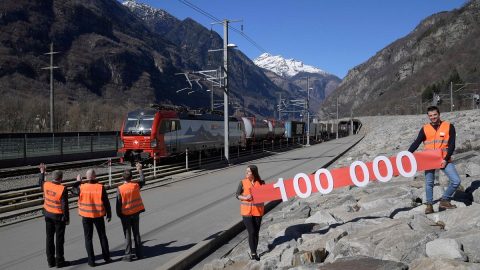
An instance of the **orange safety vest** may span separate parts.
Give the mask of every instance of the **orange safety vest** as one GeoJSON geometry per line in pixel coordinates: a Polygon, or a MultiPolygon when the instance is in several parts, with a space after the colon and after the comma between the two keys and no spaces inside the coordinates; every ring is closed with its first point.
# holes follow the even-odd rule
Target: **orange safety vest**
{"type": "MultiPolygon", "coordinates": [[[[240,212],[242,216],[263,216],[264,214],[264,204],[262,203],[254,204],[253,202],[249,201],[241,200],[240,207],[240,212]]],[[[257,187],[261,186],[260,182],[256,181],[255,180],[254,185],[252,185],[250,180],[248,179],[243,179],[242,181],[243,189],[243,193],[240,195],[246,196],[250,194],[251,194],[251,188],[253,187],[257,187]]]]}
{"type": "Polygon", "coordinates": [[[142,199],[140,193],[140,188],[138,183],[133,183],[129,182],[123,184],[119,186],[119,191],[121,195],[122,201],[122,206],[121,210],[123,215],[132,215],[140,212],[145,210],[142,199]]]}
{"type": "Polygon", "coordinates": [[[430,124],[425,124],[423,128],[426,138],[424,142],[424,149],[427,150],[442,149],[442,157],[445,158],[447,154],[449,137],[450,123],[444,120],[440,125],[440,126],[437,130],[430,124]]]}
{"type": "Polygon", "coordinates": [[[43,186],[44,192],[44,209],[48,212],[54,214],[63,214],[63,210],[61,206],[61,197],[63,193],[65,188],[63,185],[54,183],[49,181],[45,182],[44,182],[43,186]]]}
{"type": "Polygon", "coordinates": [[[78,201],[78,205],[79,215],[83,217],[92,218],[97,218],[105,216],[106,214],[105,208],[102,201],[102,197],[103,185],[98,183],[85,183],[80,185],[80,195],[78,201]]]}

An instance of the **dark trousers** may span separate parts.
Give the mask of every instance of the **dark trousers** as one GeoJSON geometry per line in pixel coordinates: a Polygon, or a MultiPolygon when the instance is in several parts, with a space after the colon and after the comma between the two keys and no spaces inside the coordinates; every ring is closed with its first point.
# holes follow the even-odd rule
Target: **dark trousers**
{"type": "Polygon", "coordinates": [[[125,238],[125,257],[131,258],[132,254],[132,232],[135,245],[135,253],[138,259],[143,257],[142,248],[141,238],[139,230],[139,214],[133,214],[135,215],[125,216],[121,217],[122,226],[125,238]]]}
{"type": "Polygon", "coordinates": [[[259,234],[262,217],[260,216],[242,216],[243,220],[244,223],[248,233],[248,239],[250,250],[252,254],[256,254],[257,253],[257,249],[259,238],[259,234]]]}
{"type": "Polygon", "coordinates": [[[49,265],[54,265],[64,261],[64,238],[66,225],[64,221],[55,220],[47,217],[45,217],[46,227],[46,250],[47,260],[49,265]]]}
{"type": "Polygon", "coordinates": [[[91,264],[95,262],[95,258],[93,245],[92,241],[93,235],[93,226],[95,225],[97,231],[101,246],[102,250],[102,255],[105,261],[110,260],[110,256],[108,240],[106,234],[104,219],[103,217],[95,218],[88,218],[82,217],[83,229],[84,229],[85,245],[88,257],[88,263],[91,264]]]}

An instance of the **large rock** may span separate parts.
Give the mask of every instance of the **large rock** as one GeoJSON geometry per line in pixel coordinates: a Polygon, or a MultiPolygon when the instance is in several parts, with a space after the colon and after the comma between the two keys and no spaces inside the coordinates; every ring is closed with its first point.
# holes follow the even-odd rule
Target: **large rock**
{"type": "Polygon", "coordinates": [[[325,260],[327,256],[334,248],[337,242],[348,234],[345,230],[341,229],[331,229],[325,234],[311,233],[302,235],[303,240],[302,244],[298,246],[299,254],[296,259],[297,259],[297,266],[299,262],[311,262],[313,263],[326,261],[325,260]]]}
{"type": "Polygon", "coordinates": [[[378,206],[374,202],[382,199],[386,199],[386,200],[394,198],[397,199],[412,199],[413,194],[410,188],[405,186],[405,184],[411,181],[405,181],[406,179],[402,177],[397,177],[386,183],[378,182],[373,182],[369,183],[367,187],[359,189],[359,192],[356,193],[356,198],[357,196],[359,206],[366,208],[375,208],[378,206]],[[369,205],[369,203],[373,203],[373,205],[369,205]]]}
{"type": "MultiPolygon", "coordinates": [[[[480,176],[480,164],[476,163],[475,164],[473,160],[467,164],[467,172],[471,177],[474,176],[480,176]]],[[[477,157],[477,161],[475,162],[480,162],[477,157]]]]}
{"type": "Polygon", "coordinates": [[[472,193],[472,198],[473,202],[478,203],[476,204],[480,204],[480,189],[478,188],[476,188],[472,193]]]}
{"type": "Polygon", "coordinates": [[[338,221],[331,215],[326,211],[322,210],[323,211],[318,211],[313,215],[305,220],[305,223],[309,223],[324,224],[329,225],[338,223],[338,221]]]}
{"type": "Polygon", "coordinates": [[[349,222],[355,221],[359,219],[366,218],[393,217],[397,213],[402,210],[408,209],[412,208],[412,200],[409,198],[398,199],[394,198],[383,198],[377,200],[368,202],[363,204],[367,207],[365,209],[359,206],[358,211],[351,211],[347,212],[342,206],[330,210],[330,213],[335,219],[344,223],[349,222]]]}
{"type": "MultiPolygon", "coordinates": [[[[277,266],[280,268],[285,267],[292,267],[290,266],[294,265],[294,257],[298,252],[299,251],[298,248],[294,247],[295,248],[290,248],[286,249],[282,252],[278,258],[278,262],[277,266]]],[[[275,260],[271,260],[269,261],[273,261],[275,260]]]]}
{"type": "Polygon", "coordinates": [[[448,230],[452,229],[456,227],[469,228],[477,226],[480,224],[480,215],[477,213],[480,213],[480,204],[473,204],[465,208],[461,203],[456,202],[455,204],[462,207],[456,209],[452,209],[437,213],[427,215],[427,217],[435,222],[442,221],[445,225],[445,229],[448,230]]]}
{"type": "Polygon", "coordinates": [[[463,261],[467,261],[467,257],[462,250],[462,247],[460,243],[454,239],[436,239],[426,244],[426,253],[428,257],[435,258],[442,258],[458,260],[463,261]]]}
{"type": "Polygon", "coordinates": [[[381,260],[369,257],[355,257],[351,258],[344,258],[334,262],[325,264],[316,269],[329,270],[343,270],[347,269],[364,270],[407,270],[408,266],[400,262],[397,262],[385,260],[381,260]]]}
{"type": "Polygon", "coordinates": [[[310,217],[311,213],[311,207],[305,202],[301,200],[293,200],[293,201],[286,203],[286,205],[279,211],[273,213],[268,217],[272,220],[289,220],[293,219],[306,218],[310,217]]]}
{"type": "Polygon", "coordinates": [[[476,264],[461,262],[461,261],[439,258],[418,258],[409,265],[409,270],[438,270],[443,269],[448,270],[446,269],[457,270],[480,270],[480,265],[476,264]]]}
{"type": "Polygon", "coordinates": [[[422,209],[422,213],[420,214],[413,215],[411,219],[404,220],[407,222],[407,223],[412,229],[413,230],[417,232],[432,233],[439,234],[443,232],[444,232],[443,227],[444,225],[440,223],[440,224],[436,223],[431,220],[427,218],[425,214],[423,214],[423,210],[422,206],[417,208],[422,209]]]}
{"type": "Polygon", "coordinates": [[[391,217],[395,219],[412,219],[415,217],[413,216],[424,214],[426,206],[427,205],[422,205],[415,207],[411,208],[407,208],[399,210],[394,213],[392,213],[391,217]]]}
{"type": "Polygon", "coordinates": [[[461,231],[454,230],[446,232],[441,236],[444,238],[448,238],[455,239],[461,244],[463,248],[463,252],[468,256],[468,262],[480,263],[480,228],[476,227],[469,230],[459,230],[461,231]]]}
{"type": "Polygon", "coordinates": [[[302,234],[307,233],[311,231],[315,224],[312,223],[304,224],[304,219],[295,219],[293,220],[285,221],[272,224],[264,229],[270,238],[269,242],[269,249],[273,248],[277,245],[292,240],[296,240],[302,236],[302,234]]]}
{"type": "Polygon", "coordinates": [[[275,265],[281,265],[282,267],[286,267],[291,266],[293,255],[294,253],[298,252],[297,243],[294,239],[277,245],[272,249],[267,252],[259,252],[261,255],[261,262],[270,264],[275,265]]]}
{"type": "Polygon", "coordinates": [[[294,254],[293,258],[292,263],[293,266],[306,265],[314,263],[320,263],[324,261],[327,255],[325,249],[316,249],[318,250],[308,251],[301,251],[295,254],[294,254]]]}
{"type": "MultiPolygon", "coordinates": [[[[437,237],[435,233],[415,232],[406,224],[402,220],[380,219],[373,219],[369,220],[360,220],[350,226],[354,227],[348,231],[348,235],[339,240],[335,247],[327,259],[328,262],[342,258],[356,256],[366,256],[384,260],[392,260],[396,261],[409,262],[420,256],[425,256],[425,244],[437,237]],[[360,222],[364,226],[358,226],[360,222]]],[[[346,229],[348,223],[340,227],[346,229]]]]}
{"type": "Polygon", "coordinates": [[[332,191],[329,195],[324,195],[320,193],[316,193],[304,200],[313,208],[311,209],[316,210],[321,209],[323,210],[328,209],[335,208],[341,205],[345,205],[350,206],[356,205],[357,202],[355,198],[352,194],[345,193],[346,189],[348,191],[348,187],[343,189],[337,190],[332,191]]]}

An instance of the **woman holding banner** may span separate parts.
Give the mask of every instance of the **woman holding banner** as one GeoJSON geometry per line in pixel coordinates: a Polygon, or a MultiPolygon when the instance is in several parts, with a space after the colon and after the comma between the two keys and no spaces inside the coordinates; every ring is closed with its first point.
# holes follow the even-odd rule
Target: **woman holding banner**
{"type": "Polygon", "coordinates": [[[253,204],[253,198],[251,194],[251,188],[265,184],[265,182],[260,178],[257,166],[253,165],[248,165],[245,174],[245,179],[242,180],[239,185],[236,194],[236,198],[240,200],[240,211],[246,228],[248,232],[248,239],[250,250],[249,257],[253,260],[260,260],[260,259],[257,253],[257,249],[259,237],[259,232],[262,218],[264,214],[264,207],[263,203],[257,204],[253,204]]]}

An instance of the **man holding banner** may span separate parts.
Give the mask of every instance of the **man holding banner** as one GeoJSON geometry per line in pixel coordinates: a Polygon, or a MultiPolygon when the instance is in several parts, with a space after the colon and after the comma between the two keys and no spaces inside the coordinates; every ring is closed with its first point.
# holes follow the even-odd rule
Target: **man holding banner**
{"type": "MultiPolygon", "coordinates": [[[[461,182],[460,178],[453,163],[451,163],[451,157],[455,148],[455,143],[456,133],[453,124],[446,121],[441,121],[439,108],[435,106],[431,106],[427,108],[427,113],[430,123],[424,125],[421,129],[417,137],[408,150],[408,151],[413,153],[423,141],[425,150],[441,149],[442,157],[441,168],[449,179],[449,186],[443,195],[439,205],[439,211],[456,208],[456,205],[451,204],[450,201],[461,182]]],[[[425,175],[426,205],[425,214],[429,214],[434,212],[433,207],[433,190],[435,175],[435,169],[430,170],[426,170],[425,175]]]]}

